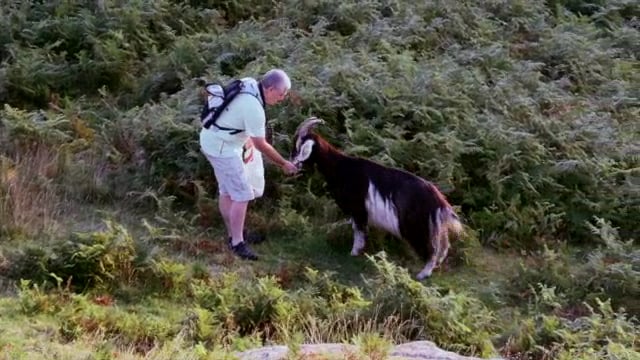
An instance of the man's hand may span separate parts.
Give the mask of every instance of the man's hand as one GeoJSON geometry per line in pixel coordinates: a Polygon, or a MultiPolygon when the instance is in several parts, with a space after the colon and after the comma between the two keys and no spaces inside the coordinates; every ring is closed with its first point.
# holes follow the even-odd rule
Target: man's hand
{"type": "Polygon", "coordinates": [[[293,175],[297,173],[298,172],[298,168],[292,163],[289,161],[285,161],[285,162],[282,167],[283,171],[288,175],[293,175]]]}
{"type": "Polygon", "coordinates": [[[249,138],[245,143],[243,146],[243,154],[242,152],[243,161],[245,164],[253,160],[254,154],[254,146],[252,140],[249,138]]]}
{"type": "Polygon", "coordinates": [[[287,175],[292,175],[298,172],[297,167],[280,155],[271,145],[267,143],[264,137],[251,137],[251,140],[256,149],[266,156],[270,160],[276,164],[280,166],[287,175]]]}

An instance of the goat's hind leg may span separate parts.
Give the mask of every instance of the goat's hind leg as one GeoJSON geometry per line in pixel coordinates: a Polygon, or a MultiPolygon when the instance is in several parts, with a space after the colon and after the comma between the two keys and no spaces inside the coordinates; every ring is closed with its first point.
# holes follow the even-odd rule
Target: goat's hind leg
{"type": "Polygon", "coordinates": [[[427,255],[428,261],[424,268],[416,275],[417,280],[422,280],[430,276],[435,268],[442,262],[443,258],[443,252],[445,255],[448,248],[444,249],[442,245],[441,237],[447,235],[446,232],[438,231],[436,232],[432,226],[431,235],[427,241],[428,254],[427,255]]]}
{"type": "Polygon", "coordinates": [[[438,259],[437,265],[439,268],[445,259],[446,259],[450,245],[449,240],[449,233],[448,229],[444,228],[439,237],[439,245],[440,243],[439,250],[440,250],[437,255],[438,259]]]}
{"type": "Polygon", "coordinates": [[[432,273],[436,266],[436,263],[435,254],[427,263],[423,269],[416,275],[417,280],[422,280],[426,278],[431,276],[432,273]]]}

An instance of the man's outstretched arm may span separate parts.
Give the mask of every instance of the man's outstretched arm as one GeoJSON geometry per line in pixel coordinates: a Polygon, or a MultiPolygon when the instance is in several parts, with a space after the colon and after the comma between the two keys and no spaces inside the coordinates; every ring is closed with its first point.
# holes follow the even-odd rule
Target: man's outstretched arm
{"type": "Polygon", "coordinates": [[[297,167],[280,155],[276,149],[271,145],[267,142],[265,137],[251,137],[251,140],[256,149],[266,156],[270,160],[278,166],[283,169],[284,172],[289,175],[295,174],[298,170],[297,167]]]}

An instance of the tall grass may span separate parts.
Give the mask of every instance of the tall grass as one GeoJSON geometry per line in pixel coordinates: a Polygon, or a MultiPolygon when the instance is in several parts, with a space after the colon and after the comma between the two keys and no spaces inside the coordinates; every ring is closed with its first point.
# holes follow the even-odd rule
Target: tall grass
{"type": "Polygon", "coordinates": [[[57,176],[58,159],[56,153],[51,149],[44,146],[39,146],[22,153],[16,159],[2,158],[0,164],[0,234],[7,236],[28,232],[28,235],[55,234],[58,229],[58,220],[62,217],[65,207],[65,201],[58,193],[53,179],[57,176]]]}

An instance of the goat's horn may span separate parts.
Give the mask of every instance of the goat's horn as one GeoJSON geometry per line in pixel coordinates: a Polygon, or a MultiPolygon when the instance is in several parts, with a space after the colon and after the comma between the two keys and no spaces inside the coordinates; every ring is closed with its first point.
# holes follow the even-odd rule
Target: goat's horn
{"type": "Polygon", "coordinates": [[[300,124],[296,130],[294,137],[296,136],[299,138],[303,137],[316,125],[320,123],[324,123],[324,121],[323,120],[316,117],[312,117],[307,119],[302,123],[300,124]]]}

